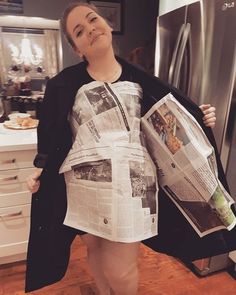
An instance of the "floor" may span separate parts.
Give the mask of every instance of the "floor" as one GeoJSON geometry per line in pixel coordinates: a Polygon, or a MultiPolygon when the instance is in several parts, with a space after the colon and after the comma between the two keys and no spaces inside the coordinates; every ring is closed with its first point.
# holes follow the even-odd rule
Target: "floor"
{"type": "MultiPolygon", "coordinates": [[[[172,258],[165,255],[155,253],[144,246],[141,246],[139,263],[140,275],[140,285],[138,295],[236,295],[236,280],[225,271],[218,272],[203,278],[199,278],[180,262],[172,258]]],[[[73,244],[70,264],[66,276],[58,283],[40,290],[29,293],[27,294],[44,295],[96,295],[96,288],[91,277],[86,260],[86,249],[81,243],[78,237],[73,244]]],[[[0,266],[0,295],[20,295],[24,294],[24,282],[25,262],[19,262],[17,263],[0,266]]]]}

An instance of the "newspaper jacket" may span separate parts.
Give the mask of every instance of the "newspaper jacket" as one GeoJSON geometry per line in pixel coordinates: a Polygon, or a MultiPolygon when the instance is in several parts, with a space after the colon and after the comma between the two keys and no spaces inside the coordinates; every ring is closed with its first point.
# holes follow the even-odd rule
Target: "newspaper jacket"
{"type": "MultiPolygon", "coordinates": [[[[82,85],[80,78],[86,68],[84,62],[64,70],[55,77],[49,80],[45,94],[42,113],[38,130],[38,153],[34,162],[35,166],[44,168],[40,178],[41,185],[39,191],[32,197],[31,220],[31,226],[28,249],[26,279],[26,293],[31,291],[56,282],[64,276],[68,265],[70,250],[70,246],[78,231],[63,225],[66,209],[66,189],[63,175],[59,175],[58,171],[72,144],[72,136],[68,120],[68,115],[73,105],[76,92],[82,85]]],[[[160,188],[159,195],[159,216],[158,235],[142,242],[153,249],[153,250],[177,257],[185,261],[190,261],[227,252],[236,248],[236,228],[231,231],[222,230],[200,238],[171,201],[160,188]]],[[[191,101],[176,89],[119,58],[116,58],[130,74],[129,80],[140,84],[143,90],[142,114],[146,113],[154,103],[170,92],[174,95],[177,100],[195,117],[205,132],[212,145],[216,148],[216,144],[211,129],[206,127],[203,123],[201,110],[191,101]]],[[[216,151],[218,166],[219,178],[223,185],[228,189],[219,157],[216,151]]]]}

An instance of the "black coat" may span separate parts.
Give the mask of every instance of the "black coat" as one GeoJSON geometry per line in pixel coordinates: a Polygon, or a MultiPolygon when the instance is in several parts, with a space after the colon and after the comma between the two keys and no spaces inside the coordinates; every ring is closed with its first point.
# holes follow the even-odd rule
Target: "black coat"
{"type": "MultiPolygon", "coordinates": [[[[41,183],[39,191],[32,197],[31,224],[27,260],[26,283],[26,292],[34,290],[53,283],[61,279],[65,273],[68,265],[71,243],[79,231],[63,225],[66,209],[66,189],[63,175],[58,175],[58,170],[72,145],[72,136],[67,117],[73,105],[76,92],[81,86],[80,76],[84,73],[86,66],[84,62],[64,70],[48,82],[43,104],[43,108],[38,129],[38,154],[35,160],[35,165],[44,169],[40,179],[41,183]]],[[[222,230],[200,238],[165,193],[160,188],[159,195],[159,216],[158,235],[142,242],[156,251],[177,257],[185,261],[190,261],[227,252],[236,249],[236,228],[231,231],[222,230]]],[[[197,120],[202,127],[211,143],[216,149],[216,145],[211,128],[207,128],[203,123],[201,110],[191,101],[176,89],[167,84],[120,59],[118,60],[130,73],[129,80],[140,84],[143,90],[142,114],[149,110],[152,105],[168,93],[171,92],[176,98],[197,120]]],[[[227,190],[228,188],[226,181],[217,151],[216,150],[219,178],[227,190]]]]}

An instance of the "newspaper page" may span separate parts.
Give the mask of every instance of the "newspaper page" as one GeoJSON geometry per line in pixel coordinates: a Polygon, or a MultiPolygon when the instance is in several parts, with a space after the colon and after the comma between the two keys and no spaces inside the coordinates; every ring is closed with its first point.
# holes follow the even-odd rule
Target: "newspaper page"
{"type": "Polygon", "coordinates": [[[140,85],[129,82],[119,82],[112,84],[100,82],[92,82],[81,87],[76,96],[70,121],[73,129],[74,141],[72,148],[59,171],[65,175],[68,203],[64,224],[107,239],[122,242],[132,242],[146,239],[157,234],[157,198],[158,190],[156,168],[142,141],[140,133],[140,100],[142,96],[140,85]]]}
{"type": "Polygon", "coordinates": [[[142,131],[145,135],[149,152],[157,168],[159,184],[160,185],[193,227],[200,237],[221,229],[227,228],[229,230],[235,226],[236,222],[236,218],[230,207],[235,202],[222,185],[218,178],[217,167],[214,150],[200,126],[193,116],[174,98],[172,94],[168,94],[155,104],[145,115],[141,120],[142,131]]]}

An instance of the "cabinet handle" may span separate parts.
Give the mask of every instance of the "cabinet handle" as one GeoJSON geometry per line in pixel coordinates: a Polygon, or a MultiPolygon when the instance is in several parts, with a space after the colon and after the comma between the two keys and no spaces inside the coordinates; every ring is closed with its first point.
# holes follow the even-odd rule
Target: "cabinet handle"
{"type": "Polygon", "coordinates": [[[0,178],[0,181],[9,181],[18,179],[18,178],[17,174],[16,176],[13,176],[4,178],[0,178]]]}
{"type": "Polygon", "coordinates": [[[16,159],[12,158],[14,159],[12,159],[1,161],[1,164],[11,164],[16,162],[16,159]]]}
{"type": "Polygon", "coordinates": [[[22,215],[22,211],[20,211],[18,212],[6,214],[2,214],[1,213],[0,218],[15,217],[22,215]]]}

